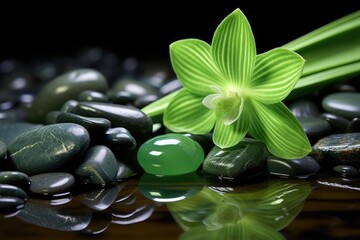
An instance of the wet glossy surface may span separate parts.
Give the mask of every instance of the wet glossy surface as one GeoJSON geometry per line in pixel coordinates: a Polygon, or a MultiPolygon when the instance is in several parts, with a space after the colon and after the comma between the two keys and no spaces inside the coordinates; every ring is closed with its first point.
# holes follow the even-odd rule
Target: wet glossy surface
{"type": "Polygon", "coordinates": [[[200,239],[210,239],[209,236],[231,236],[223,239],[231,239],[235,236],[243,236],[235,239],[249,239],[253,237],[264,237],[260,239],[358,239],[360,235],[360,217],[360,179],[346,180],[340,177],[318,174],[313,178],[305,180],[295,179],[268,178],[254,183],[238,184],[219,182],[188,175],[184,178],[159,180],[146,176],[127,180],[111,188],[102,188],[89,190],[66,196],[59,196],[55,199],[29,199],[22,210],[15,216],[1,217],[0,222],[0,231],[5,239],[52,239],[56,238],[73,239],[161,239],[193,239],[196,235],[200,239]]]}

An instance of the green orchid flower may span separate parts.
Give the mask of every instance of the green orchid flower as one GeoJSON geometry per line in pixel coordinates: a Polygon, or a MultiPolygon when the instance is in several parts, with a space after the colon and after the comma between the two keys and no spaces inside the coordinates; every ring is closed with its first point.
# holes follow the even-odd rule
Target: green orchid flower
{"type": "Polygon", "coordinates": [[[241,141],[247,134],[265,143],[270,153],[279,157],[290,159],[303,157],[311,151],[311,147],[307,137],[301,125],[291,112],[281,101],[287,97],[294,87],[301,75],[305,61],[299,54],[287,49],[279,48],[257,55],[254,37],[250,26],[246,18],[240,9],[236,9],[225,18],[216,29],[213,37],[211,46],[202,40],[194,39],[179,40],[170,45],[170,58],[175,73],[181,82],[183,87],[171,100],[164,113],[163,123],[166,127],[175,132],[190,132],[194,134],[203,134],[213,131],[213,142],[221,148],[232,147],[241,141]]]}

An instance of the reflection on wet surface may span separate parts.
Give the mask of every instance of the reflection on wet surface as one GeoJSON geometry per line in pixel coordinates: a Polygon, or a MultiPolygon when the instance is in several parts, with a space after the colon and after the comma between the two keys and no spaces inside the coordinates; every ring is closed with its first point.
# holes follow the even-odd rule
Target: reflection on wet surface
{"type": "Polygon", "coordinates": [[[253,183],[241,184],[213,182],[193,173],[177,177],[158,177],[147,175],[125,181],[111,187],[88,190],[51,199],[29,198],[22,210],[13,213],[3,214],[0,227],[3,236],[9,239],[50,239],[63,237],[69,239],[85,239],[96,236],[102,239],[265,239],[355,239],[360,236],[359,222],[360,196],[360,180],[349,181],[336,177],[318,175],[314,178],[305,180],[272,178],[253,183]]]}

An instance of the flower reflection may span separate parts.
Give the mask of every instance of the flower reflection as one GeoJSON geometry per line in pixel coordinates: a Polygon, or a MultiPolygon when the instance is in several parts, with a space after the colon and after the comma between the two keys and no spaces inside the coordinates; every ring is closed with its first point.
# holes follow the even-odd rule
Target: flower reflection
{"type": "Polygon", "coordinates": [[[166,203],[175,220],[184,231],[180,239],[269,239],[273,240],[278,239],[286,239],[279,231],[284,228],[299,214],[303,207],[305,200],[311,191],[311,187],[306,181],[300,180],[292,180],[286,181],[280,180],[270,180],[266,187],[256,188],[251,191],[227,192],[221,192],[215,191],[211,188],[205,187],[197,194],[191,197],[181,201],[166,203]]]}

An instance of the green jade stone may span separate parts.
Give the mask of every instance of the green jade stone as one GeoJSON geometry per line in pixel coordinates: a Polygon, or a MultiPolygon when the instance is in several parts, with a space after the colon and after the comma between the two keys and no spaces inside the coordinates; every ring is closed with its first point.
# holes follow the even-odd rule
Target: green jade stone
{"type": "Polygon", "coordinates": [[[170,134],[159,135],[147,141],[140,146],[137,155],[140,166],[141,165],[145,172],[156,175],[172,176],[195,172],[204,161],[204,152],[199,143],[181,134],[169,133],[170,134]]]}

